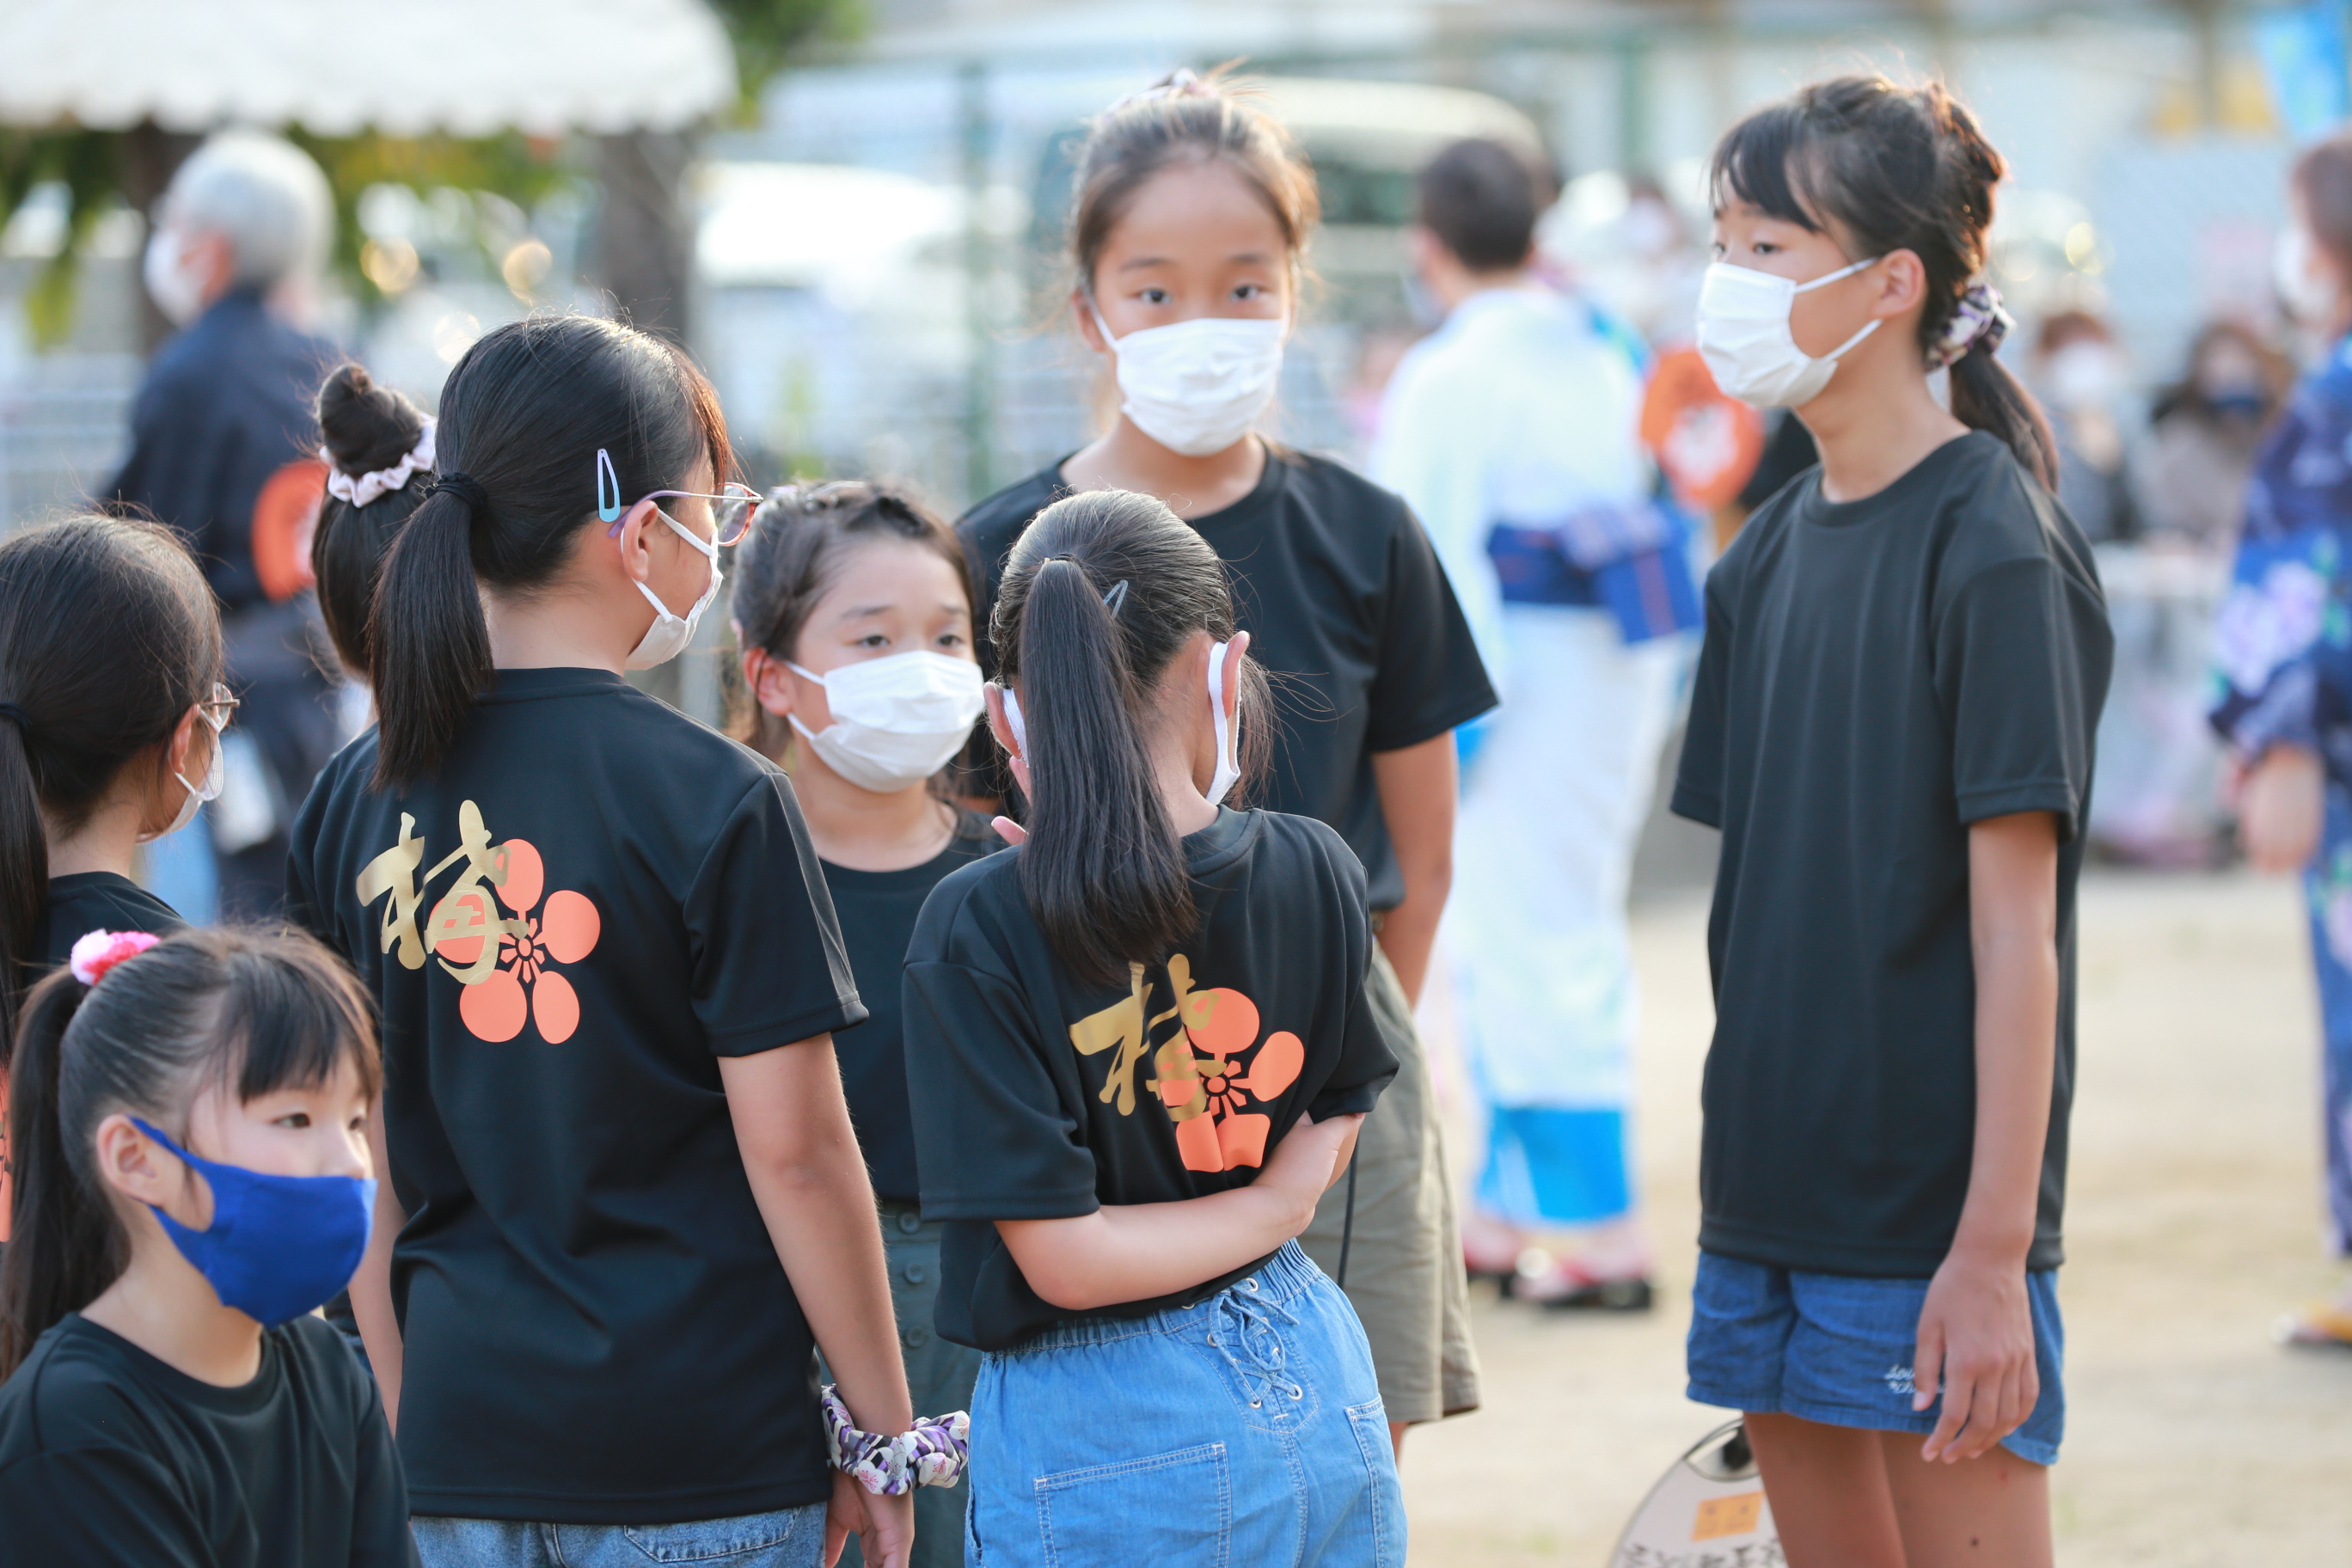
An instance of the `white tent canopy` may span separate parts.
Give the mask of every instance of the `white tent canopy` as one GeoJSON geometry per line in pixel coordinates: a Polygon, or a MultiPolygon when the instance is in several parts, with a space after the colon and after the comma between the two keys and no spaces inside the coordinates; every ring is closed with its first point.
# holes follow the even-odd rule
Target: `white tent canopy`
{"type": "Polygon", "coordinates": [[[485,134],[510,127],[533,134],[682,129],[720,109],[736,91],[731,52],[720,23],[699,0],[7,0],[0,5],[0,123],[122,129],[151,117],[167,131],[199,132],[227,123],[299,123],[316,133],[485,134]]]}

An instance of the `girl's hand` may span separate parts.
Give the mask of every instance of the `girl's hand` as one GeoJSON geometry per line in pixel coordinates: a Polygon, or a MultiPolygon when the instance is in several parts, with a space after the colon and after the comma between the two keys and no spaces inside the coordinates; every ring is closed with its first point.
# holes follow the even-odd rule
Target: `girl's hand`
{"type": "Polygon", "coordinates": [[[1915,1413],[1927,1411],[1942,1391],[1942,1413],[1921,1451],[1924,1460],[1953,1462],[1979,1457],[2028,1419],[2038,1399],[2039,1386],[2032,1325],[2022,1260],[1991,1260],[1957,1250],[1948,1255],[1931,1282],[1919,1321],[1913,1371],[1915,1413]]]}
{"type": "Polygon", "coordinates": [[[2299,870],[2315,858],[2322,834],[2325,814],[2325,776],[2318,757],[2299,747],[2272,746],[2245,772],[2238,794],[2241,831],[2250,858],[2259,871],[2281,873],[2299,870]]]}
{"type": "Polygon", "coordinates": [[[1318,1123],[1304,1114],[1274,1150],[1252,1188],[1277,1193],[1294,1204],[1297,1226],[1286,1234],[1294,1236],[1307,1228],[1322,1196],[1339,1173],[1345,1151],[1349,1149],[1364,1118],[1361,1114],[1337,1115],[1318,1123]]]}
{"type": "Polygon", "coordinates": [[[873,1568],[906,1568],[914,1534],[912,1492],[896,1497],[871,1493],[845,1474],[835,1472],[833,1496],[828,1505],[823,1561],[826,1568],[835,1568],[849,1533],[858,1534],[865,1562],[873,1568]]]}

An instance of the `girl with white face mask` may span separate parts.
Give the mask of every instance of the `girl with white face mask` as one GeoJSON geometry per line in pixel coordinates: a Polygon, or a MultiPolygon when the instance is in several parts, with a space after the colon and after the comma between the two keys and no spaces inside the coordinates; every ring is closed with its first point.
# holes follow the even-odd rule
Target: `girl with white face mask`
{"type": "MultiPolygon", "coordinates": [[[[738,737],[790,770],[841,930],[845,952],[870,1017],[837,1045],[842,1083],[880,1211],[898,1328],[914,1406],[933,1413],[968,1409],[980,1353],[938,1337],[933,1325],[940,1270],[940,1225],[922,1219],[900,1022],[900,976],[917,917],[932,889],[949,874],[1003,847],[982,816],[959,807],[943,790],[941,771],[971,738],[984,709],[964,554],[947,523],[897,492],[849,481],[779,490],[761,508],[735,558],[733,608],[744,690],[733,729],[738,737]]],[[[917,1493],[914,1565],[961,1563],[964,1491],[927,1488],[917,1493]]]]}
{"type": "MultiPolygon", "coordinates": [[[[1463,1320],[1466,1299],[1425,1065],[1411,1021],[1451,881],[1456,765],[1452,732],[1496,701],[1459,605],[1423,528],[1399,497],[1330,460],[1285,448],[1263,436],[1318,201],[1311,169],[1255,99],[1221,80],[1181,72],[1097,116],[1080,157],[1071,231],[1074,325],[1116,381],[1118,416],[1094,443],[977,505],[958,525],[981,581],[983,622],[1013,542],[1039,511],[1070,490],[1124,489],[1158,497],[1226,562],[1255,660],[1284,677],[1264,787],[1248,804],[1319,819],[1340,832],[1365,866],[1382,951],[1370,983],[1404,1069],[1365,1131],[1348,1283],[1365,1319],[1392,1430],[1475,1407],[1478,1384],[1463,1320]]],[[[1303,1243],[1318,1263],[1336,1269],[1348,1224],[1345,1192],[1328,1198],[1303,1243]]]]}

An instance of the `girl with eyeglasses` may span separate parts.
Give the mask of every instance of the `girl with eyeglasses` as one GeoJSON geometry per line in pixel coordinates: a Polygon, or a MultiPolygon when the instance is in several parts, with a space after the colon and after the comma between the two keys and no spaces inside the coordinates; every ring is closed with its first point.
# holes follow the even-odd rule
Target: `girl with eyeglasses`
{"type": "MultiPolygon", "coordinates": [[[[0,1074],[5,1074],[21,998],[32,984],[67,961],[73,941],[94,928],[166,934],[184,926],[180,915],[131,879],[140,844],[184,826],[220,786],[219,736],[236,705],[222,684],[223,642],[215,599],[179,537],[156,524],[91,515],[21,531],[0,546],[0,1074]]],[[[0,1238],[7,1236],[7,1174],[0,1163],[0,1238]]]]}
{"type": "Polygon", "coordinates": [[[866,1016],[792,785],[774,764],[635,689],[623,677],[680,653],[722,584],[719,550],[741,536],[753,494],[723,485],[732,459],[715,395],[684,354],[642,333],[588,317],[538,317],[486,334],[454,367],[440,399],[434,483],[383,558],[366,637],[380,722],[331,763],[297,820],[288,889],[293,917],[352,962],[383,1016],[386,1090],[371,1130],[385,1184],[352,1300],[407,1468],[418,1550],[426,1568],[604,1561],[606,1553],[761,1568],[808,1568],[854,1528],[876,1568],[901,1568],[911,1531],[909,1499],[864,1488],[833,1467],[814,1372],[819,1345],[856,1429],[895,1437],[911,1426],[872,1192],[845,1107],[830,1036],[866,1016]]]}

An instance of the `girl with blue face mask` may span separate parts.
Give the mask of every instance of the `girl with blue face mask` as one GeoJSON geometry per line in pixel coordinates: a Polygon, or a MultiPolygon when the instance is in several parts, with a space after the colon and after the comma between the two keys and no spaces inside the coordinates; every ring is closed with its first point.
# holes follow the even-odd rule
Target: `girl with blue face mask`
{"type": "Polygon", "coordinates": [[[346,969],[310,938],[222,929],[156,937],[100,930],[79,937],[68,966],[35,988],[21,1020],[10,1110],[17,1224],[0,1277],[0,1509],[11,1555],[37,1563],[206,1563],[238,1568],[292,1563],[413,1565],[405,1489],[374,1383],[315,1309],[344,1287],[367,1243],[375,1182],[364,1127],[380,1079],[370,1008],[346,969]]]}
{"type": "MultiPolygon", "coordinates": [[[[970,739],[982,710],[982,683],[974,655],[970,590],[963,552],[947,524],[904,495],[857,482],[788,488],[761,506],[736,554],[732,603],[744,690],[735,733],[791,771],[868,1018],[836,1044],[844,1089],[880,1211],[896,1322],[915,1409],[932,1414],[968,1408],[980,1354],[940,1337],[935,1329],[941,1225],[923,1219],[901,1027],[900,975],[916,921],[930,890],[953,871],[1003,847],[984,818],[949,799],[940,770],[970,739]]],[[[915,1568],[943,1568],[962,1563],[963,1491],[928,1487],[916,1494],[915,1568]]]]}

